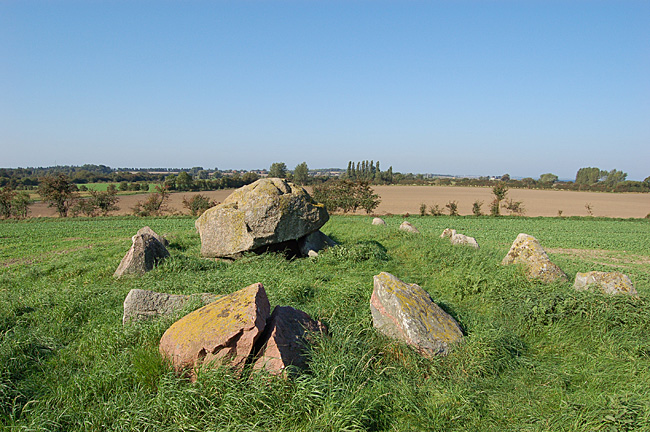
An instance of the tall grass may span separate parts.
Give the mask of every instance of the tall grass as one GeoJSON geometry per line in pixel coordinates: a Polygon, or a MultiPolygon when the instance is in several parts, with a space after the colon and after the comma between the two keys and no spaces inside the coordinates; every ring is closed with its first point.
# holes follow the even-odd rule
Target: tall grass
{"type": "Polygon", "coordinates": [[[128,217],[0,222],[0,425],[8,430],[138,430],[232,431],[453,430],[650,430],[650,317],[649,222],[642,220],[458,217],[410,217],[423,234],[417,236],[397,230],[402,218],[386,217],[387,226],[372,226],[370,217],[334,217],[322,230],[341,244],[313,258],[288,261],[276,254],[252,255],[231,264],[199,258],[200,243],[190,217],[140,219],[128,217]],[[263,282],[272,304],[297,307],[328,324],[331,336],[318,338],[308,352],[311,368],[292,380],[274,379],[249,371],[239,380],[226,368],[201,371],[195,385],[175,376],[158,355],[159,338],[176,317],[169,317],[122,327],[122,302],[131,288],[186,294],[205,292],[228,294],[255,282],[263,282]],[[389,271],[405,281],[420,284],[465,329],[466,338],[445,357],[425,359],[406,346],[386,338],[373,329],[369,306],[373,274],[389,271]],[[499,264],[519,231],[536,236],[545,248],[607,251],[607,256],[576,253],[549,254],[572,278],[576,272],[592,268],[628,272],[640,294],[638,299],[574,291],[570,282],[546,285],[528,281],[519,267],[504,267],[499,264]],[[171,258],[141,278],[112,279],[112,274],[130,244],[130,236],[145,224],[169,238],[171,258]],[[451,245],[437,236],[448,226],[478,239],[481,250],[451,245]]]}

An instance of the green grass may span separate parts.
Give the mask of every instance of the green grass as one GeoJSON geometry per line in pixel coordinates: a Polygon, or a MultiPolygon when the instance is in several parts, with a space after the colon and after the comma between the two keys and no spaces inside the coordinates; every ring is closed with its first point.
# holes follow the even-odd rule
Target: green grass
{"type": "Polygon", "coordinates": [[[199,431],[338,431],[342,430],[421,431],[533,431],[650,430],[650,221],[585,218],[410,217],[410,221],[422,231],[421,236],[399,232],[400,217],[388,217],[386,227],[370,225],[371,218],[334,216],[322,230],[342,244],[315,258],[289,261],[275,254],[248,257],[231,264],[200,259],[200,243],[191,217],[148,218],[118,217],[83,219],[45,219],[0,223],[0,430],[91,431],[199,431]],[[321,338],[310,349],[310,370],[292,380],[270,379],[255,374],[239,380],[225,368],[202,371],[195,385],[174,376],[158,355],[157,344],[173,317],[122,327],[122,304],[129,290],[139,288],[171,293],[230,293],[256,282],[263,282],[272,304],[297,307],[328,324],[332,336],[321,338]],[[463,326],[467,337],[445,357],[425,360],[408,347],[385,338],[373,329],[369,306],[373,275],[387,270],[407,282],[418,283],[463,326]],[[640,297],[610,296],[573,290],[571,282],[546,285],[526,280],[520,268],[499,264],[520,231],[536,236],[572,281],[578,271],[619,270],[630,275],[640,297]],[[145,224],[169,238],[171,258],[143,277],[114,280],[112,274],[131,244],[130,237],[145,224]],[[478,239],[481,249],[453,246],[438,236],[447,226],[478,239]]]}

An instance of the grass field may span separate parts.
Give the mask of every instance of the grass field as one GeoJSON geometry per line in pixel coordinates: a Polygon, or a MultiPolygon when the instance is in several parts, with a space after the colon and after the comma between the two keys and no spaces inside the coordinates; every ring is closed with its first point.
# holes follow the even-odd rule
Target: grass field
{"type": "Polygon", "coordinates": [[[0,427],[7,430],[90,431],[330,431],[353,430],[402,431],[533,431],[650,430],[650,221],[644,219],[419,217],[408,218],[423,234],[413,235],[397,231],[402,217],[386,217],[388,226],[371,226],[369,216],[334,216],[322,230],[341,244],[315,258],[289,261],[275,254],[249,256],[231,264],[201,259],[192,217],[152,218],[36,219],[20,222],[0,222],[0,427]],[[264,283],[271,304],[297,307],[329,325],[331,337],[321,337],[310,350],[310,370],[292,380],[272,379],[255,373],[238,380],[226,368],[202,371],[195,385],[174,376],[158,356],[157,344],[173,317],[122,327],[122,302],[132,287],[171,293],[231,293],[255,282],[264,283]],[[419,284],[464,327],[466,338],[445,357],[425,360],[408,347],[385,338],[373,329],[369,306],[373,274],[388,270],[406,282],[419,284]],[[570,282],[546,285],[526,280],[520,268],[499,264],[520,231],[536,236],[554,261],[569,275],[570,282]],[[114,280],[111,276],[131,244],[130,237],[145,224],[169,238],[171,258],[143,277],[114,280]],[[572,290],[572,280],[577,271],[620,270],[631,277],[640,297],[614,296],[572,290]],[[452,246],[438,235],[448,226],[477,239],[482,249],[452,246]]]}

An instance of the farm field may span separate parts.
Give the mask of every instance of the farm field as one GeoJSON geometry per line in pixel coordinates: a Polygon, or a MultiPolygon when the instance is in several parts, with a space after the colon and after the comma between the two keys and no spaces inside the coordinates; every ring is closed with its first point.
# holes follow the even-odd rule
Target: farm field
{"type": "MultiPolygon", "coordinates": [[[[516,201],[522,201],[525,209],[525,216],[558,216],[558,210],[562,210],[563,216],[587,216],[586,203],[591,205],[594,216],[621,218],[643,218],[650,213],[650,194],[636,193],[609,193],[516,189],[510,189],[507,196],[516,201]]],[[[437,203],[443,210],[446,203],[454,200],[458,202],[458,209],[461,215],[472,215],[472,203],[477,200],[483,202],[483,213],[489,213],[489,205],[493,198],[491,188],[430,186],[373,186],[374,191],[381,197],[382,201],[375,212],[380,215],[391,214],[419,214],[420,204],[424,203],[428,207],[437,203]]],[[[169,207],[180,212],[185,211],[182,202],[184,196],[189,197],[200,193],[217,202],[222,202],[233,190],[223,190],[200,192],[178,192],[170,194],[169,207]]],[[[118,215],[129,215],[134,205],[145,198],[145,194],[134,194],[120,195],[120,211],[112,213],[118,215]]],[[[30,206],[32,217],[56,217],[56,211],[41,201],[30,206]]],[[[151,189],[155,186],[150,184],[151,189]]]]}
{"type": "Polygon", "coordinates": [[[257,431],[422,430],[539,431],[650,430],[650,237],[649,219],[479,217],[408,217],[422,232],[421,236],[398,231],[402,216],[386,216],[387,226],[371,226],[369,216],[334,216],[321,230],[341,244],[313,258],[288,260],[276,254],[252,255],[230,264],[199,258],[200,241],[189,216],[153,218],[118,217],[0,221],[0,429],[64,431],[183,430],[257,431]],[[176,377],[161,360],[156,345],[174,318],[164,318],[122,327],[122,302],[131,288],[179,294],[233,292],[256,282],[264,283],[271,304],[297,307],[328,325],[331,336],[318,338],[309,351],[310,369],[292,380],[274,379],[252,372],[239,380],[226,368],[202,371],[195,385],[176,377]],[[420,285],[463,326],[466,338],[448,356],[425,360],[408,347],[386,338],[373,329],[369,305],[374,276],[383,270],[420,285]],[[537,237],[550,256],[568,275],[570,282],[547,285],[526,280],[520,268],[499,264],[520,231],[537,237]],[[171,258],[142,278],[113,279],[112,275],[131,243],[130,237],[145,224],[169,238],[171,258]],[[575,291],[571,286],[575,273],[592,270],[621,271],[629,275],[640,295],[636,298],[575,291]],[[452,246],[438,235],[448,226],[477,239],[481,249],[452,246]]]}

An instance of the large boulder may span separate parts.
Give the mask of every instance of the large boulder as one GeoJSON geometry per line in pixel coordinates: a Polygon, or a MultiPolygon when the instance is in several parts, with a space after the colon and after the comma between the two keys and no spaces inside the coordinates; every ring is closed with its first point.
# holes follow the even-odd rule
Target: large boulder
{"type": "Polygon", "coordinates": [[[314,257],[318,256],[318,252],[329,247],[337,245],[337,243],[319,230],[317,230],[303,237],[298,240],[298,245],[301,255],[305,257],[314,257]]]}
{"type": "Polygon", "coordinates": [[[263,344],[261,349],[259,358],[254,362],[254,369],[264,369],[274,376],[284,373],[287,367],[292,366],[299,369],[305,368],[307,360],[305,356],[306,345],[310,342],[310,336],[314,333],[326,333],[327,331],[324,325],[318,321],[314,321],[309,315],[302,311],[286,306],[275,306],[269,322],[261,339],[263,344]]]}
{"type": "Polygon", "coordinates": [[[132,246],[123,258],[115,272],[114,277],[118,278],[128,274],[141,275],[151,270],[162,260],[170,256],[165,246],[158,240],[158,236],[155,233],[151,234],[146,231],[139,232],[132,237],[132,246]]]}
{"type": "Polygon", "coordinates": [[[220,204],[204,212],[197,220],[195,224],[201,238],[201,255],[205,257],[222,258],[235,258],[248,251],[261,251],[265,248],[295,241],[321,228],[330,218],[324,205],[316,203],[304,189],[283,179],[269,178],[262,179],[236,190],[220,204]]]}
{"type": "Polygon", "coordinates": [[[434,303],[426,291],[416,284],[408,284],[400,280],[391,274],[383,272],[374,277],[374,287],[370,302],[373,321],[373,326],[389,337],[401,340],[414,347],[425,356],[446,355],[450,345],[461,340],[463,336],[461,328],[453,318],[434,303]]]}
{"type": "Polygon", "coordinates": [[[605,294],[626,294],[636,296],[638,294],[629,277],[621,272],[609,272],[591,271],[593,272],[581,273],[577,273],[575,278],[574,287],[578,291],[586,290],[593,287],[598,289],[605,294]]]}
{"type": "Polygon", "coordinates": [[[535,279],[549,283],[558,280],[563,281],[567,280],[567,276],[558,266],[551,262],[546,253],[536,238],[521,232],[513,243],[508,253],[502,261],[502,265],[519,264],[524,264],[526,274],[529,279],[535,279]]]}
{"type": "Polygon", "coordinates": [[[184,307],[190,301],[197,299],[204,305],[215,301],[219,296],[207,293],[190,295],[177,295],[157,292],[139,289],[132,289],[127,295],[124,302],[123,325],[131,321],[148,319],[163,315],[170,315],[184,307]]]}
{"type": "Polygon", "coordinates": [[[196,370],[203,365],[211,364],[216,365],[224,364],[231,365],[238,373],[242,370],[246,361],[253,351],[255,343],[263,331],[270,314],[270,305],[262,284],[257,283],[219,299],[187,315],[176,322],[163,334],[159,347],[160,353],[169,360],[177,373],[189,372],[191,379],[196,379],[196,370]]]}
{"type": "Polygon", "coordinates": [[[420,233],[420,231],[408,221],[404,221],[399,227],[399,231],[400,230],[411,233],[420,233]]]}

